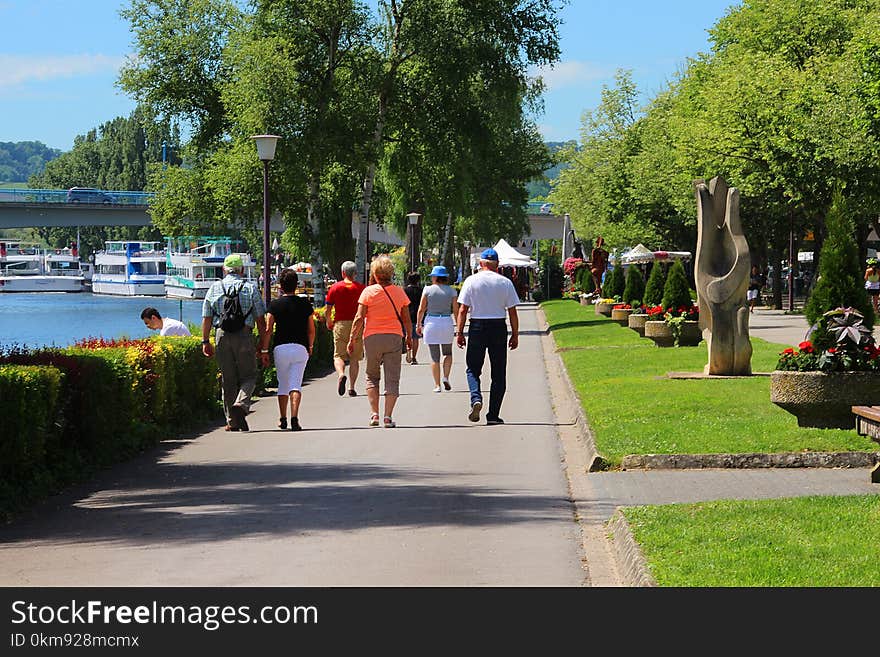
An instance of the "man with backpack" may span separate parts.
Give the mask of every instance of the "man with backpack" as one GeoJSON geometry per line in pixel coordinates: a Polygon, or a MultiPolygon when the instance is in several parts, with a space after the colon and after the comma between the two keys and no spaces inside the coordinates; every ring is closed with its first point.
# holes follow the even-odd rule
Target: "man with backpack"
{"type": "MultiPolygon", "coordinates": [[[[265,305],[255,284],[243,279],[243,263],[240,254],[231,254],[226,257],[223,265],[225,277],[211,285],[203,302],[202,343],[203,354],[208,357],[216,356],[222,380],[223,405],[226,418],[226,431],[249,431],[246,416],[250,407],[251,397],[256,386],[258,372],[256,361],[257,343],[253,334],[253,326],[257,326],[261,345],[266,332],[265,305]],[[209,341],[212,326],[215,330],[215,346],[209,341]]],[[[269,355],[267,350],[260,350],[260,359],[263,367],[268,367],[269,355]]]]}

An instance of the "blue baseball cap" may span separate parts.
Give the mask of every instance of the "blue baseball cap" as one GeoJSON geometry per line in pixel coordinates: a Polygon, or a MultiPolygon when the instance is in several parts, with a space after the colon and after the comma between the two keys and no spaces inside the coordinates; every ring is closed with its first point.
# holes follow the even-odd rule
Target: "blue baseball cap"
{"type": "Polygon", "coordinates": [[[430,274],[431,277],[448,277],[448,272],[445,266],[439,265],[434,266],[430,274]]]}
{"type": "Polygon", "coordinates": [[[487,260],[498,261],[499,257],[497,251],[493,248],[488,248],[482,252],[480,256],[481,260],[487,260]]]}

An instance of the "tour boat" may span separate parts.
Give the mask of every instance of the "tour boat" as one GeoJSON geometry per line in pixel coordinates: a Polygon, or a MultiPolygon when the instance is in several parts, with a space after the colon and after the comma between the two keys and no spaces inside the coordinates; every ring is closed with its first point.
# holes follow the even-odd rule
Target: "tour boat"
{"type": "Polygon", "coordinates": [[[127,296],[165,296],[166,256],[160,242],[140,241],[107,241],[104,250],[95,254],[95,270],[92,276],[92,293],[103,294],[127,296]]]}
{"type": "Polygon", "coordinates": [[[165,295],[172,298],[195,299],[203,299],[212,283],[223,278],[223,264],[225,257],[235,252],[241,256],[244,267],[244,279],[254,280],[255,272],[255,264],[249,254],[232,250],[237,241],[227,237],[207,237],[166,237],[166,257],[167,273],[165,281],[165,295]]]}
{"type": "Polygon", "coordinates": [[[45,250],[34,244],[27,244],[17,240],[0,240],[0,292],[81,292],[84,287],[84,280],[78,259],[69,248],[53,250],[45,250]]]}

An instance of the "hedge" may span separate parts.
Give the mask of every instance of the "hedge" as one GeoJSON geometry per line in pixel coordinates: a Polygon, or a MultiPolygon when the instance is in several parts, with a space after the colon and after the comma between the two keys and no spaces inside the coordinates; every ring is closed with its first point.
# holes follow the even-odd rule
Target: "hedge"
{"type": "Polygon", "coordinates": [[[123,341],[86,340],[71,348],[0,353],[0,411],[4,420],[0,425],[0,517],[6,517],[25,504],[70,483],[82,480],[97,468],[119,462],[167,437],[222,416],[216,360],[202,355],[200,338],[156,337],[143,340],[123,341]]]}

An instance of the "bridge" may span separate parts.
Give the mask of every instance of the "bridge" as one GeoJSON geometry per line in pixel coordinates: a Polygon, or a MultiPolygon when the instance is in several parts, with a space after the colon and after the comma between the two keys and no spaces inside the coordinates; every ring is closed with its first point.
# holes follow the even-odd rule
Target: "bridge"
{"type": "MultiPolygon", "coordinates": [[[[68,202],[68,190],[48,189],[0,188],[0,229],[40,227],[125,226],[147,226],[153,224],[148,212],[149,202],[156,194],[148,192],[126,191],[107,191],[114,201],[100,203],[68,202]]],[[[527,211],[530,224],[530,234],[517,246],[531,248],[537,239],[563,239],[563,216],[551,214],[552,208],[548,203],[528,203],[527,211]]],[[[372,241],[381,241],[395,245],[402,245],[404,241],[400,237],[371,222],[370,235],[372,241]]],[[[281,215],[276,212],[270,219],[270,231],[282,233],[286,227],[281,215]]],[[[353,214],[352,237],[356,238],[358,217],[357,212],[353,214]]]]}

